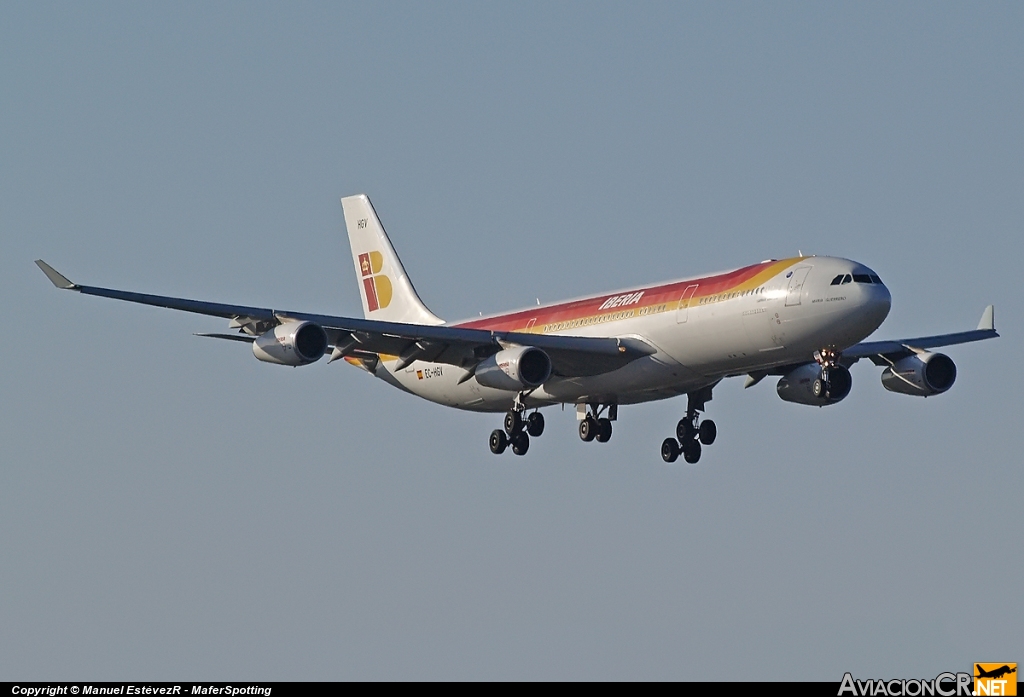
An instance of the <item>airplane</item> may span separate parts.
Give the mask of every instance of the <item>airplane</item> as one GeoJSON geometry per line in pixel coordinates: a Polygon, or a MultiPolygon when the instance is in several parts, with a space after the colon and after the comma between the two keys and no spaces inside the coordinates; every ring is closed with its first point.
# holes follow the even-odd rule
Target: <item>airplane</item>
{"type": "Polygon", "coordinates": [[[623,290],[452,323],[435,316],[419,298],[367,195],[342,197],[341,201],[365,317],[340,317],[166,297],[75,284],[41,260],[35,262],[56,287],[92,295],[228,319],[230,333],[201,333],[197,335],[249,343],[258,360],[293,367],[313,364],[330,352],[328,363],[341,359],[400,389],[436,403],[465,410],[505,414],[503,427],[489,434],[490,452],[524,454],[544,430],[543,406],[574,404],[581,440],[608,442],[620,406],[687,395],[686,414],[660,448],[663,461],[697,463],[703,447],[716,441],[717,424],[701,417],[716,385],[725,378],[747,376],[745,386],[750,388],[769,376],[779,376],[776,391],[784,401],[819,407],[840,403],[852,390],[850,366],[865,357],[882,369],[881,382],[888,391],[924,397],[945,393],[956,380],[956,366],[948,356],[929,349],[995,338],[994,306],[987,306],[976,330],[918,338],[864,342],[886,318],[892,295],[875,272],[854,260],[823,256],[771,259],[730,271],[623,290]]]}
{"type": "Polygon", "coordinates": [[[976,663],[977,678],[990,678],[997,679],[1009,674],[1016,672],[1016,667],[1011,668],[1009,665],[1005,665],[987,672],[976,663]]]}

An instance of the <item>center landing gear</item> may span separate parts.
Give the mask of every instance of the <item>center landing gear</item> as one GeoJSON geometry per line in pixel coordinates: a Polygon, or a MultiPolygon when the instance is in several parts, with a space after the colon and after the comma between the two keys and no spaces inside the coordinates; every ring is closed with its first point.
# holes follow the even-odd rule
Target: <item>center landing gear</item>
{"type": "Polygon", "coordinates": [[[593,405],[578,405],[578,410],[582,408],[583,418],[579,420],[578,432],[581,439],[585,442],[590,442],[596,439],[600,443],[605,443],[610,440],[612,433],[612,421],[616,419],[617,413],[617,405],[593,405]],[[609,412],[607,417],[600,416],[606,408],[609,412]]]}
{"type": "Polygon", "coordinates": [[[498,429],[491,432],[489,439],[489,448],[493,454],[502,454],[510,444],[514,453],[521,456],[526,454],[530,445],[530,436],[539,437],[543,433],[545,425],[543,416],[539,411],[535,411],[524,418],[525,408],[517,398],[516,404],[506,415],[504,421],[504,430],[498,429]]]}
{"type": "Polygon", "coordinates": [[[710,401],[712,387],[708,387],[688,394],[687,415],[677,423],[676,438],[669,438],[664,440],[661,447],[661,454],[664,461],[668,463],[675,462],[681,453],[687,463],[696,464],[701,457],[702,445],[710,446],[717,439],[717,427],[711,419],[701,421],[698,413],[704,411],[706,401],[710,401]]]}

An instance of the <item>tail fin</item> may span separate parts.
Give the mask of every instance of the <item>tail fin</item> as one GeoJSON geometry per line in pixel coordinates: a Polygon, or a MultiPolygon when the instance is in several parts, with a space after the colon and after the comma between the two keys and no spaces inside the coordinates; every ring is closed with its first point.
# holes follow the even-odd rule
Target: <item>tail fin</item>
{"type": "Polygon", "coordinates": [[[431,325],[444,324],[443,320],[431,313],[419,298],[388,238],[367,196],[361,194],[341,199],[347,229],[366,318],[406,323],[431,325]]]}

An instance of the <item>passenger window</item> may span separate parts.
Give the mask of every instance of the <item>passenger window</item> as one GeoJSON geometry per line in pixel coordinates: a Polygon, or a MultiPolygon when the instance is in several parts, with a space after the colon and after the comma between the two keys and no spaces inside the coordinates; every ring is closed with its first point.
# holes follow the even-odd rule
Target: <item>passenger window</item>
{"type": "Polygon", "coordinates": [[[866,274],[855,274],[853,277],[855,282],[858,283],[871,284],[872,282],[870,276],[866,274]]]}
{"type": "Polygon", "coordinates": [[[852,278],[850,274],[847,274],[843,277],[842,284],[847,284],[852,282],[852,278]]]}
{"type": "Polygon", "coordinates": [[[843,279],[843,274],[839,274],[832,280],[830,285],[840,285],[843,279]]]}

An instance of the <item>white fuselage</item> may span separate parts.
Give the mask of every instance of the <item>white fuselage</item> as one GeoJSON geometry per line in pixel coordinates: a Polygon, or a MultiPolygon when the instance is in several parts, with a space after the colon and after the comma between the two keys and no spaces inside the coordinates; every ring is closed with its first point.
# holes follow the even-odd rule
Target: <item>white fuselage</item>
{"type": "MultiPolygon", "coordinates": [[[[540,307],[456,325],[480,327],[511,327],[519,331],[593,337],[628,337],[643,340],[656,351],[612,372],[592,377],[562,378],[555,376],[522,398],[529,407],[560,403],[630,404],[681,395],[714,384],[725,377],[765,371],[811,362],[815,351],[826,348],[841,351],[871,335],[887,316],[892,301],[888,290],[869,269],[856,262],[832,257],[804,257],[773,261],[724,274],[611,293],[564,304],[540,307]],[[545,316],[557,318],[561,307],[584,308],[574,320],[545,321],[545,316]],[[875,281],[831,284],[839,275],[871,276],[875,281]],[[744,283],[729,280],[741,273],[756,275],[744,283]]],[[[397,358],[383,356],[373,374],[400,388],[436,403],[474,411],[501,412],[509,409],[518,393],[482,386],[472,377],[461,382],[469,371],[452,365],[417,361],[396,372],[397,358]]]]}

